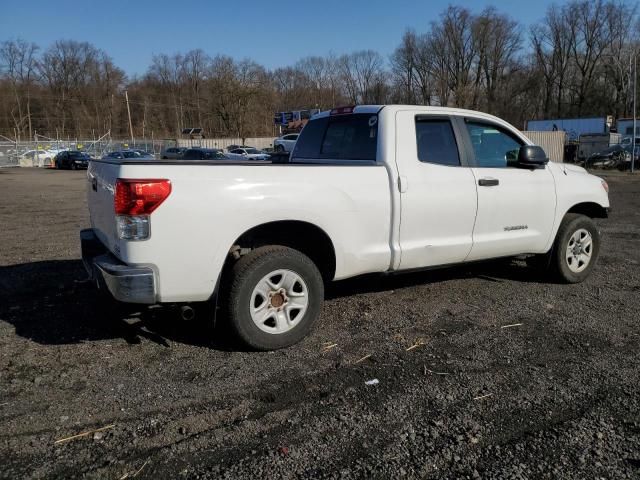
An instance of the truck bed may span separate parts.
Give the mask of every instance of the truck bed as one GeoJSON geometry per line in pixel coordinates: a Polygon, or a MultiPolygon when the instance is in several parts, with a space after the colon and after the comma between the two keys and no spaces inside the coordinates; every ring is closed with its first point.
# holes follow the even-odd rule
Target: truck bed
{"type": "Polygon", "coordinates": [[[336,251],[335,279],[339,279],[373,271],[387,271],[390,265],[391,196],[389,175],[384,164],[349,164],[342,162],[339,167],[326,163],[284,164],[265,161],[171,160],[105,159],[89,162],[87,191],[92,227],[101,243],[120,261],[130,266],[150,267],[156,271],[159,279],[157,301],[162,302],[207,300],[214,290],[221,267],[235,241],[243,234],[256,226],[276,222],[300,222],[315,225],[333,239],[336,251]],[[118,238],[114,207],[114,192],[117,179],[168,179],[171,183],[171,194],[150,216],[150,238],[143,241],[125,241],[118,238]]]}
{"type": "Polygon", "coordinates": [[[106,163],[120,165],[247,165],[251,166],[262,165],[268,165],[288,163],[288,162],[265,160],[197,160],[175,159],[119,159],[103,158],[105,159],[100,159],[92,160],[92,162],[101,163],[106,163]]]}

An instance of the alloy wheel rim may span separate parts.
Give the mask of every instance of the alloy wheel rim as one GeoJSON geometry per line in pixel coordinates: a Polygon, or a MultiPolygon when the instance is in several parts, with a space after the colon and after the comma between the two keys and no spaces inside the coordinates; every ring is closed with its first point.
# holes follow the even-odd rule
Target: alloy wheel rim
{"type": "Polygon", "coordinates": [[[565,259],[569,270],[575,273],[579,273],[585,270],[589,265],[591,261],[593,250],[593,238],[590,232],[582,228],[575,231],[570,237],[567,244],[565,259]]]}
{"type": "Polygon", "coordinates": [[[298,325],[304,316],[308,307],[309,297],[307,285],[299,274],[291,270],[279,269],[271,272],[263,277],[255,286],[252,293],[249,306],[251,317],[254,323],[261,331],[271,334],[282,334],[290,331],[298,325]]]}

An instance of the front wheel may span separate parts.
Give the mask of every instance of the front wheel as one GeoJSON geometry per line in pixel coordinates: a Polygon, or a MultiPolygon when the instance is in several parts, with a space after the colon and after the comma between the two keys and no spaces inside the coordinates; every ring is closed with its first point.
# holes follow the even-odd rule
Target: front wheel
{"type": "Polygon", "coordinates": [[[226,295],[226,310],[231,328],[241,341],[251,348],[259,350],[273,350],[290,346],[300,341],[311,331],[319,316],[324,295],[324,286],[322,277],[316,265],[303,253],[287,247],[274,245],[257,248],[237,261],[230,272],[229,285],[226,295]]]}
{"type": "Polygon", "coordinates": [[[589,276],[595,265],[599,254],[600,244],[600,235],[592,219],[583,215],[570,213],[564,217],[557,234],[552,254],[551,264],[560,280],[569,283],[578,283],[583,281],[589,276]]]}
{"type": "Polygon", "coordinates": [[[279,153],[284,153],[285,151],[285,149],[283,145],[278,145],[275,147],[275,151],[279,153]]]}

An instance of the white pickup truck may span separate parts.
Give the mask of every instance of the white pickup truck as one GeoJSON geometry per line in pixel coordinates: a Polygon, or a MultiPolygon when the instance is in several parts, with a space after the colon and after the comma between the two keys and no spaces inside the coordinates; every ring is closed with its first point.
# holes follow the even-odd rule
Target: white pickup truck
{"type": "Polygon", "coordinates": [[[444,266],[501,257],[527,255],[566,282],[581,282],[594,268],[600,246],[599,232],[591,219],[606,217],[609,206],[607,182],[573,165],[548,163],[545,153],[509,124],[485,113],[447,108],[390,105],[345,107],[318,114],[306,125],[287,163],[258,162],[110,159],[91,161],[88,171],[88,200],[92,228],[81,232],[83,259],[90,275],[119,301],[150,304],[165,303],[217,302],[236,335],[251,348],[272,349],[288,346],[304,338],[319,317],[326,282],[374,272],[387,273],[444,266]]]}

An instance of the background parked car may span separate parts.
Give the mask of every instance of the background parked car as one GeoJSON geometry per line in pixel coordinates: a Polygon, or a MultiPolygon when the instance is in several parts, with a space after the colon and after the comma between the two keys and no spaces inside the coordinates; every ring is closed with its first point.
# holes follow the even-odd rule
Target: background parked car
{"type": "Polygon", "coordinates": [[[228,159],[226,155],[221,151],[217,149],[199,148],[192,148],[188,149],[183,153],[182,158],[186,160],[223,160],[228,159]]]}
{"type": "Polygon", "coordinates": [[[201,148],[193,148],[186,150],[181,158],[185,160],[246,160],[245,156],[231,153],[226,153],[218,149],[201,148]]]}
{"type": "Polygon", "coordinates": [[[241,155],[247,159],[258,160],[265,160],[269,159],[270,155],[263,151],[250,147],[244,147],[242,148],[237,148],[229,151],[231,152],[229,153],[241,155]]]}
{"type": "MultiPolygon", "coordinates": [[[[623,171],[626,170],[630,170],[631,166],[631,161],[633,154],[633,145],[629,144],[625,145],[624,149],[626,153],[622,163],[619,163],[617,166],[618,169],[623,171]]],[[[638,168],[639,163],[640,159],[640,145],[636,144],[635,151],[635,158],[634,167],[638,168]]]]}
{"type": "Polygon", "coordinates": [[[46,166],[50,165],[52,160],[55,156],[57,152],[53,152],[49,150],[29,150],[20,155],[20,159],[26,160],[28,162],[32,162],[32,166],[46,166]]]}
{"type": "Polygon", "coordinates": [[[84,169],[88,168],[88,162],[92,159],[89,155],[80,151],[62,151],[55,156],[54,160],[55,168],[60,169],[70,169],[75,170],[80,168],[84,169]]]}
{"type": "Polygon", "coordinates": [[[102,158],[123,159],[154,159],[153,155],[143,151],[135,150],[121,150],[119,151],[114,151],[107,154],[102,158]]]}
{"type": "Polygon", "coordinates": [[[585,163],[585,167],[590,168],[602,168],[606,169],[619,168],[623,166],[626,158],[629,154],[622,145],[617,144],[609,147],[588,157],[585,163]]]}
{"type": "Polygon", "coordinates": [[[274,150],[277,152],[288,152],[290,153],[293,149],[297,141],[299,134],[286,134],[274,140],[274,150]]]}
{"type": "Polygon", "coordinates": [[[140,149],[132,149],[133,151],[138,152],[141,156],[146,157],[155,158],[155,153],[140,149]]]}
{"type": "Polygon", "coordinates": [[[230,152],[231,151],[240,148],[254,148],[246,145],[240,145],[232,144],[228,146],[227,145],[226,150],[230,152]]]}
{"type": "Polygon", "coordinates": [[[161,151],[161,159],[177,159],[182,157],[187,148],[183,147],[170,147],[161,151]]]}

